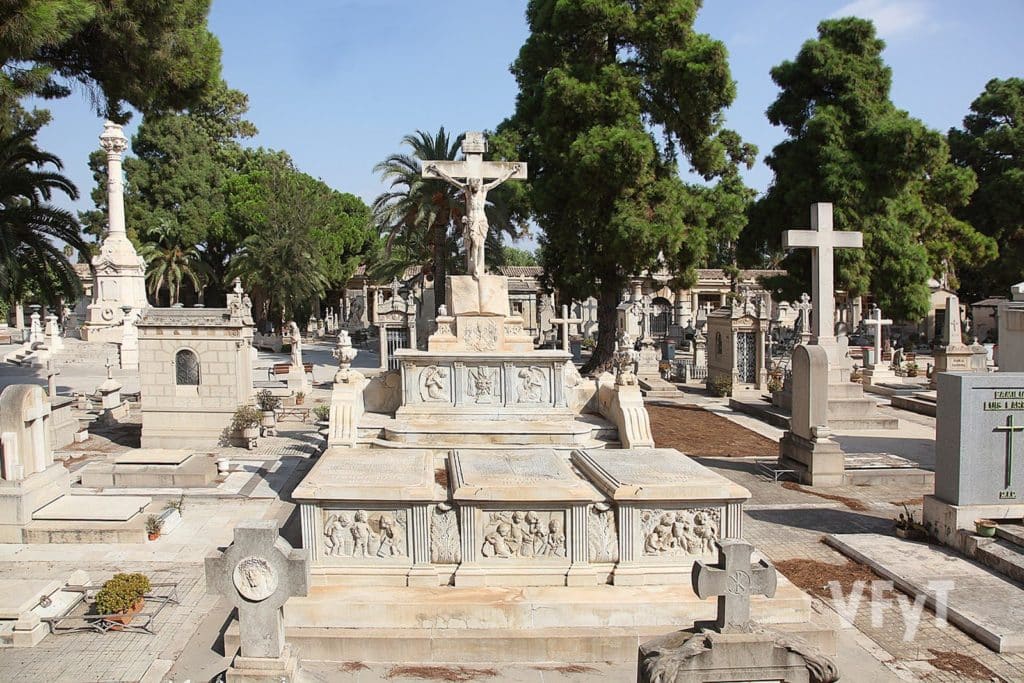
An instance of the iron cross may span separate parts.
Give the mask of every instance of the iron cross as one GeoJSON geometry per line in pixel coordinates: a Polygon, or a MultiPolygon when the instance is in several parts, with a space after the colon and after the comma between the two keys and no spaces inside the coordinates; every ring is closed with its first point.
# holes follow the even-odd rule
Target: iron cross
{"type": "Polygon", "coordinates": [[[1011,481],[1013,458],[1013,433],[1024,431],[1024,425],[1014,425],[1013,420],[1013,414],[1006,416],[1006,425],[995,426],[994,431],[1006,433],[1005,472],[1005,477],[1004,489],[1009,489],[1011,486],[1011,481]]]}

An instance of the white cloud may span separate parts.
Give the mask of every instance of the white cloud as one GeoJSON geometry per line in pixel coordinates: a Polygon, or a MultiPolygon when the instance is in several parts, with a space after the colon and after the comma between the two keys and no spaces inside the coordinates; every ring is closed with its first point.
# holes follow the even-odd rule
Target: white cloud
{"type": "Polygon", "coordinates": [[[916,31],[931,31],[934,27],[934,22],[929,13],[928,3],[923,0],[855,0],[838,9],[831,17],[856,16],[872,20],[880,36],[890,38],[916,31]]]}

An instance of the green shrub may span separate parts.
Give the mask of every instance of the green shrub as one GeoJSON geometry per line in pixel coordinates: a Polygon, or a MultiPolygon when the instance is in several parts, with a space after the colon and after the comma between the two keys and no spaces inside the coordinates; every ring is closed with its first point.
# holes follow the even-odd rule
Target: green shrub
{"type": "Polygon", "coordinates": [[[151,588],[148,577],[140,573],[133,573],[129,574],[119,573],[106,582],[96,595],[95,600],[95,609],[97,614],[115,614],[125,612],[132,608],[151,588]]]}
{"type": "Polygon", "coordinates": [[[330,412],[330,406],[326,404],[318,404],[313,408],[313,412],[318,421],[325,422],[329,422],[330,412]]]}
{"type": "Polygon", "coordinates": [[[235,412],[232,418],[231,429],[237,432],[241,432],[248,428],[259,428],[262,416],[260,411],[254,407],[249,405],[241,405],[235,412]]]}
{"type": "Polygon", "coordinates": [[[280,407],[281,403],[281,399],[279,397],[275,396],[267,389],[263,389],[255,394],[256,401],[261,411],[273,411],[280,407]]]}
{"type": "Polygon", "coordinates": [[[732,392],[732,381],[730,377],[722,375],[720,375],[713,378],[708,381],[708,388],[714,396],[721,397],[731,396],[732,392]]]}
{"type": "Polygon", "coordinates": [[[583,349],[591,352],[596,348],[597,344],[596,340],[592,337],[584,337],[581,344],[583,349]]]}

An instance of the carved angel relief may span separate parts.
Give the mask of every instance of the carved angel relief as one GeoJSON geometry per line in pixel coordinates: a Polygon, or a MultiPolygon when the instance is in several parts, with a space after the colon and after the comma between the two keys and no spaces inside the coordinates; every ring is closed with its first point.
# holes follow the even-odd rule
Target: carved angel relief
{"type": "Polygon", "coordinates": [[[516,511],[491,512],[484,526],[481,553],[484,558],[564,558],[566,554],[566,540],[564,528],[564,515],[560,512],[516,511]]]}
{"type": "Polygon", "coordinates": [[[644,556],[667,556],[706,555],[715,553],[715,542],[720,536],[721,510],[716,508],[668,510],[643,510],[640,515],[642,531],[644,556]]]}
{"type": "Polygon", "coordinates": [[[326,556],[358,558],[380,558],[403,557],[408,554],[405,547],[406,529],[406,514],[405,510],[391,511],[372,511],[359,510],[329,513],[324,526],[324,547],[326,556]]]}

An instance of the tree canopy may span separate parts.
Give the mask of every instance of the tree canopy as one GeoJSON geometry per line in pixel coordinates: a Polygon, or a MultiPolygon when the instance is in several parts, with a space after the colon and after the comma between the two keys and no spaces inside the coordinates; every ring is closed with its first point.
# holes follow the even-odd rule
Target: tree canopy
{"type": "Polygon", "coordinates": [[[971,111],[963,120],[963,129],[951,129],[948,135],[952,156],[958,166],[971,169],[977,176],[978,188],[967,205],[958,210],[957,215],[997,242],[1000,253],[996,263],[982,267],[969,262],[964,270],[961,285],[963,293],[977,298],[1006,293],[1010,286],[1024,280],[1024,78],[991,79],[981,94],[972,102],[971,111]]]}
{"type": "Polygon", "coordinates": [[[681,153],[706,180],[725,174],[738,163],[749,163],[754,150],[723,127],[723,111],[736,96],[724,44],[692,28],[701,3],[690,0],[653,0],[633,4],[608,0],[531,0],[526,11],[530,34],[511,68],[519,86],[515,114],[499,127],[500,149],[513,149],[530,163],[530,199],[534,216],[543,233],[539,238],[547,277],[566,296],[578,299],[597,294],[599,302],[599,344],[586,370],[607,362],[614,347],[615,307],[627,277],[653,265],[661,252],[683,273],[705,259],[707,240],[696,217],[708,218],[705,190],[686,185],[679,176],[677,160],[681,153]]]}
{"type": "Polygon", "coordinates": [[[27,94],[46,98],[63,97],[70,93],[69,83],[77,83],[89,92],[98,113],[121,123],[129,117],[125,104],[145,112],[184,108],[195,101],[204,90],[218,79],[220,64],[220,45],[205,25],[211,0],[178,0],[172,3],[147,0],[6,0],[0,20],[0,97],[14,101],[27,94]]]}
{"type": "MultiPolygon", "coordinates": [[[[751,209],[750,224],[741,237],[741,252],[748,263],[779,263],[782,230],[806,225],[810,203],[833,202],[836,229],[863,231],[864,250],[840,250],[837,254],[837,285],[854,295],[869,294],[892,317],[912,320],[925,316],[929,306],[929,277],[957,286],[957,267],[966,262],[984,263],[995,256],[995,244],[952,213],[965,204],[976,184],[972,171],[952,165],[944,136],[894,106],[890,99],[891,71],[880,57],[885,43],[876,37],[872,22],[855,17],[821,21],[817,39],[806,41],[795,59],[773,67],[770,74],[781,91],[766,113],[771,123],[783,127],[789,137],[775,147],[765,160],[775,177],[767,192],[751,209]]],[[[777,283],[789,297],[806,290],[809,279],[808,251],[798,250],[781,261],[790,276],[777,283]]]]}

